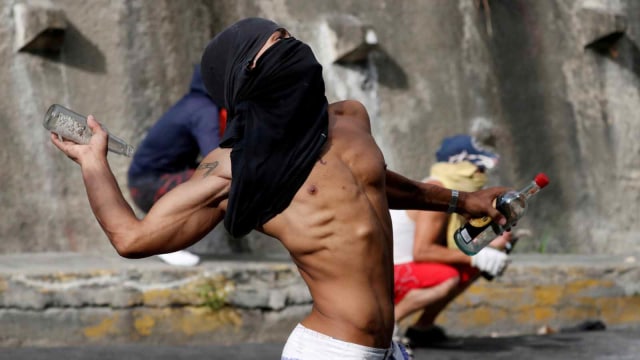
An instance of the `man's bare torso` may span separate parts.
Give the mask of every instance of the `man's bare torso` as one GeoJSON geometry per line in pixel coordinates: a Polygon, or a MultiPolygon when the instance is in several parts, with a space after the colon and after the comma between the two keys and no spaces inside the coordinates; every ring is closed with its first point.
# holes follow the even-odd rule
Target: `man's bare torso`
{"type": "MultiPolygon", "coordinates": [[[[377,348],[389,348],[393,328],[393,271],[391,223],[385,190],[386,167],[383,156],[371,135],[368,115],[360,102],[344,101],[329,106],[329,138],[320,158],[286,210],[267,222],[260,230],[280,240],[290,253],[309,289],[314,300],[312,313],[301,323],[306,327],[341,340],[377,348]]],[[[228,150],[222,150],[219,167],[214,172],[223,177],[230,169],[228,150]]],[[[224,209],[226,200],[219,204],[224,209]]]]}
{"type": "Polygon", "coordinates": [[[307,327],[338,339],[374,347],[385,348],[389,346],[393,327],[393,315],[392,288],[393,284],[391,224],[385,191],[385,164],[383,156],[370,134],[368,114],[361,104],[352,101],[331,104],[329,111],[329,140],[321,157],[287,209],[264,225],[264,232],[279,239],[291,254],[310,290],[314,300],[312,313],[301,323],[307,327]]]}

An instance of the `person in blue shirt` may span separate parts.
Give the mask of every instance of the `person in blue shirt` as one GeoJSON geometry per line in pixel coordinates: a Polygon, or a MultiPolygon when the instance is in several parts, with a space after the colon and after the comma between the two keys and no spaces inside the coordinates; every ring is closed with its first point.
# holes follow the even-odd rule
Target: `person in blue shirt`
{"type": "MultiPolygon", "coordinates": [[[[148,131],[142,142],[137,148],[128,171],[128,185],[131,196],[137,207],[146,213],[157,200],[173,188],[189,179],[198,165],[200,159],[218,147],[221,133],[220,110],[207,93],[201,77],[200,66],[195,65],[189,90],[180,100],[169,108],[148,131]]],[[[158,256],[166,262],[174,265],[193,266],[199,262],[199,257],[185,250],[158,256]]]]}

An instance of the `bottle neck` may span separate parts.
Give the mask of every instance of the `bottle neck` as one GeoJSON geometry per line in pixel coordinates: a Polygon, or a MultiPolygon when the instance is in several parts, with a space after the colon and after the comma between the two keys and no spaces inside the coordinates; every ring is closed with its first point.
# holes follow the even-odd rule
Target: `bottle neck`
{"type": "Polygon", "coordinates": [[[541,188],[537,185],[535,181],[532,181],[531,183],[519,191],[520,194],[526,199],[527,199],[539,192],[541,188]]]}

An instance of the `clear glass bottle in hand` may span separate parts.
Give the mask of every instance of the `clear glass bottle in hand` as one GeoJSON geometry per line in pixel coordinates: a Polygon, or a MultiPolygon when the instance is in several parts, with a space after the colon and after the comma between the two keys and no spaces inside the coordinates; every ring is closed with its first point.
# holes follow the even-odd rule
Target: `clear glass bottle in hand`
{"type": "MultiPolygon", "coordinates": [[[[58,104],[52,104],[49,108],[45,115],[43,124],[46,129],[56,134],[60,137],[74,142],[80,144],[87,144],[92,136],[91,130],[87,124],[86,117],[58,104]]],[[[108,150],[114,153],[131,157],[134,152],[134,148],[122,139],[112,134],[102,125],[101,126],[108,134],[108,150]]]]}

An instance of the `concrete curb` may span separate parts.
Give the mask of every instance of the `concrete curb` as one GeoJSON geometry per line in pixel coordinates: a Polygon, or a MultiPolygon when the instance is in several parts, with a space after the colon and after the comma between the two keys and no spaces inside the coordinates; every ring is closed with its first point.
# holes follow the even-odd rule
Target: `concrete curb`
{"type": "Polygon", "coordinates": [[[461,335],[513,335],[555,331],[561,328],[574,326],[586,320],[597,319],[608,325],[632,326],[640,324],[640,267],[638,256],[609,256],[603,255],[591,256],[569,255],[513,255],[513,262],[503,277],[490,282],[480,280],[450,306],[437,322],[461,335]]]}
{"type": "MultiPolygon", "coordinates": [[[[230,344],[248,342],[285,342],[290,330],[310,311],[311,297],[295,266],[286,259],[256,259],[250,257],[208,260],[193,268],[171,267],[155,259],[129,260],[116,257],[68,253],[0,255],[0,346],[67,345],[126,343],[133,342],[155,344],[230,344]]],[[[450,306],[438,320],[450,333],[459,335],[530,334],[545,326],[556,328],[575,325],[583,320],[597,318],[609,325],[640,325],[640,266],[634,257],[609,256],[515,255],[511,266],[504,276],[491,282],[480,280],[450,306]]]]}

